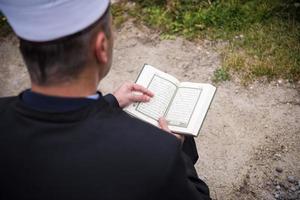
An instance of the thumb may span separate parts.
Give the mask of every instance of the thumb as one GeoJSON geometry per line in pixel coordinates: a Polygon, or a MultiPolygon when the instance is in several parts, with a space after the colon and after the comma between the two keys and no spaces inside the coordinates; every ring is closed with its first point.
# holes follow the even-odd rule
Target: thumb
{"type": "Polygon", "coordinates": [[[130,98],[131,101],[134,102],[149,102],[150,101],[150,97],[146,95],[142,94],[141,95],[137,95],[132,93],[131,97],[130,98]]]}
{"type": "Polygon", "coordinates": [[[168,126],[167,121],[166,122],[165,118],[161,117],[161,119],[160,117],[158,123],[159,121],[159,125],[161,128],[162,129],[167,132],[171,133],[171,131],[168,126]]]}
{"type": "Polygon", "coordinates": [[[159,122],[159,127],[160,125],[161,129],[172,134],[173,135],[181,141],[181,144],[183,144],[185,137],[182,135],[177,134],[172,132],[171,131],[168,126],[167,121],[166,122],[165,118],[161,117],[158,122],[159,122]]]}

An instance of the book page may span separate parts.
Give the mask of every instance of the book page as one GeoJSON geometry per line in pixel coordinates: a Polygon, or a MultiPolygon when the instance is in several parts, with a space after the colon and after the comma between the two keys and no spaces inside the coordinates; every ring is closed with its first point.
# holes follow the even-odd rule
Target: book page
{"type": "Polygon", "coordinates": [[[180,83],[176,78],[168,74],[153,67],[149,65],[145,64],[136,81],[136,83],[141,85],[145,87],[149,87],[149,85],[151,81],[152,80],[154,75],[157,75],[177,85],[180,83]]]}
{"type": "Polygon", "coordinates": [[[169,106],[170,102],[174,95],[177,88],[177,86],[172,82],[156,74],[154,74],[147,88],[155,94],[153,98],[151,98],[150,102],[144,103],[139,103],[136,108],[136,112],[137,111],[157,121],[160,117],[164,116],[169,106]]]}
{"type": "Polygon", "coordinates": [[[145,64],[137,78],[136,83],[146,87],[154,93],[154,97],[148,103],[134,103],[123,109],[131,115],[158,127],[158,119],[163,116],[167,119],[170,130],[178,133],[191,135],[193,136],[197,136],[205,118],[207,112],[214,96],[216,89],[215,87],[209,84],[186,82],[180,82],[174,77],[149,65],[145,64]]]}
{"type": "Polygon", "coordinates": [[[197,104],[199,100],[202,90],[201,88],[183,87],[179,87],[173,100],[171,105],[168,110],[166,116],[166,121],[167,119],[169,125],[174,126],[178,126],[183,128],[187,128],[189,124],[191,118],[197,104]]]}

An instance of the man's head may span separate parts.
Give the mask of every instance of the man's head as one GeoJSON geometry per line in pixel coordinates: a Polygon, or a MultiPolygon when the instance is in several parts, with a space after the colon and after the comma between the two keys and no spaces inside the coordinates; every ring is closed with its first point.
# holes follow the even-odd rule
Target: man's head
{"type": "Polygon", "coordinates": [[[112,50],[112,43],[111,18],[109,9],[108,8],[104,15],[94,23],[85,29],[72,35],[47,42],[33,42],[22,39],[20,39],[20,49],[27,66],[32,82],[39,85],[49,85],[56,84],[78,78],[81,72],[87,67],[92,67],[98,64],[101,68],[100,74],[101,78],[106,75],[111,64],[112,50]]]}
{"type": "Polygon", "coordinates": [[[33,84],[43,86],[52,86],[74,81],[79,78],[84,71],[89,70],[93,68],[93,72],[97,73],[99,80],[107,74],[111,65],[113,40],[111,25],[111,16],[109,7],[109,0],[91,0],[87,1],[71,0],[58,1],[42,0],[40,2],[32,1],[28,1],[24,3],[20,0],[12,0],[12,3],[6,0],[0,0],[0,5],[4,1],[3,11],[7,11],[9,21],[20,38],[20,49],[29,72],[33,84]],[[30,13],[24,20],[14,12],[15,7],[25,14],[30,13]],[[28,12],[31,8],[33,12],[28,12]],[[31,29],[27,28],[32,25],[31,29]],[[56,13],[59,17],[55,16],[56,13]]]}

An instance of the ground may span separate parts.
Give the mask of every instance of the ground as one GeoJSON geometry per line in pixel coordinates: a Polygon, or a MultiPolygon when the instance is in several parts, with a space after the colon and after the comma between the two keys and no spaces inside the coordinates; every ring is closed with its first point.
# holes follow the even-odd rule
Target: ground
{"type": "MultiPolygon", "coordinates": [[[[238,78],[234,78],[230,81],[217,84],[217,92],[200,133],[196,140],[200,157],[196,165],[200,177],[209,185],[213,199],[282,199],[300,199],[300,94],[300,83],[292,84],[284,80],[280,80],[271,82],[257,81],[246,87],[241,85],[238,78]]],[[[111,92],[125,81],[134,81],[144,63],[150,64],[184,81],[212,83],[213,73],[221,64],[221,57],[217,50],[227,44],[223,42],[201,41],[196,43],[187,41],[181,38],[173,40],[161,40],[159,35],[143,26],[137,27],[128,21],[121,28],[115,31],[115,37],[114,60],[112,68],[108,76],[101,82],[99,89],[104,93],[111,92]]],[[[29,87],[29,80],[22,59],[18,50],[18,42],[15,36],[12,34],[4,38],[0,38],[0,96],[16,95],[24,89],[29,87]]]]}

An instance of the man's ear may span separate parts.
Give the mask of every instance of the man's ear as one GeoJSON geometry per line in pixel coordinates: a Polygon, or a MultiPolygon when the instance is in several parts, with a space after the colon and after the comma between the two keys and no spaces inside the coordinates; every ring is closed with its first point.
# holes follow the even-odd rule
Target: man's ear
{"type": "Polygon", "coordinates": [[[108,57],[108,41],[106,37],[104,32],[99,32],[96,37],[95,52],[98,62],[102,64],[107,64],[109,58],[108,57]]]}

